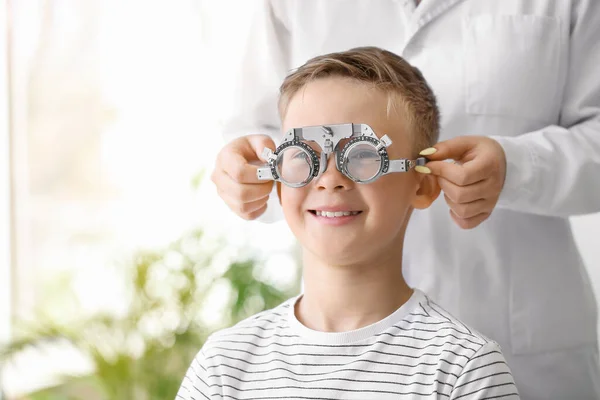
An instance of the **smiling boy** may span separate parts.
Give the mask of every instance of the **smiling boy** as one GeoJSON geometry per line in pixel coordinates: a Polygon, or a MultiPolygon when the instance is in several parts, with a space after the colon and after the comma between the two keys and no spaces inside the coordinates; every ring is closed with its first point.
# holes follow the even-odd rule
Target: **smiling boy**
{"type": "Polygon", "coordinates": [[[439,128],[439,114],[433,94],[418,70],[394,54],[377,48],[359,48],[314,58],[288,76],[282,84],[279,109],[286,142],[271,157],[272,177],[278,180],[278,193],[286,220],[303,249],[304,294],[211,336],[190,366],[178,394],[181,399],[219,398],[238,399],[448,399],[519,399],[511,373],[497,344],[458,321],[420,291],[407,286],[402,274],[402,259],[405,230],[413,210],[427,208],[441,192],[435,177],[414,172],[418,150],[436,144],[439,128]],[[339,140],[326,152],[328,135],[339,140]],[[323,131],[322,139],[313,133],[323,131]]]}

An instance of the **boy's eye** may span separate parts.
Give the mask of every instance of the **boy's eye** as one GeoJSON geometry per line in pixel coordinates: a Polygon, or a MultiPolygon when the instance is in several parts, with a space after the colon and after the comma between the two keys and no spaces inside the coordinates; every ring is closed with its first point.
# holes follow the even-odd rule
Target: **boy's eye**
{"type": "Polygon", "coordinates": [[[295,159],[302,160],[308,160],[308,158],[307,154],[301,151],[300,151],[293,155],[294,160],[295,159]]]}
{"type": "Polygon", "coordinates": [[[288,163],[292,163],[295,164],[299,163],[304,164],[310,163],[310,158],[308,154],[304,151],[296,148],[287,148],[282,155],[282,163],[284,160],[288,163]]]}
{"type": "Polygon", "coordinates": [[[349,158],[350,158],[351,162],[353,160],[357,162],[370,162],[379,161],[380,157],[379,153],[371,149],[364,150],[360,149],[356,149],[356,151],[353,151],[349,158]]]}
{"type": "Polygon", "coordinates": [[[360,151],[356,156],[356,158],[364,160],[369,159],[377,159],[379,158],[379,154],[377,152],[371,151],[360,151]]]}

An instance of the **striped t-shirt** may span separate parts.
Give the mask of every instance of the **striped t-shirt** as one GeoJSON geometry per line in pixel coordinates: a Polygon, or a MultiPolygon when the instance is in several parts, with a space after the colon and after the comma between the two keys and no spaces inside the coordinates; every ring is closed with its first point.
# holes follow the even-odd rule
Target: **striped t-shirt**
{"type": "Polygon", "coordinates": [[[466,399],[519,399],[512,376],[498,345],[455,319],[421,292],[416,289],[410,299],[391,315],[376,323],[353,331],[336,333],[314,331],[301,324],[294,315],[294,306],[298,296],[273,309],[263,312],[241,322],[234,326],[211,335],[190,366],[177,395],[177,399],[193,400],[210,399],[328,399],[466,399]]]}

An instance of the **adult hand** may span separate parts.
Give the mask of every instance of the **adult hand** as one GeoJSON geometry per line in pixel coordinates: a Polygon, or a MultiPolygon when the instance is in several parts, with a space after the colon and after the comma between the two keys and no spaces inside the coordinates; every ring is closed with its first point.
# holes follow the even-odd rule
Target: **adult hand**
{"type": "Polygon", "coordinates": [[[430,160],[425,167],[415,168],[422,173],[431,173],[437,177],[446,201],[450,208],[450,214],[455,223],[463,229],[470,229],[476,227],[489,217],[497,202],[504,184],[506,172],[506,157],[502,147],[496,140],[482,136],[462,136],[440,142],[433,148],[426,149],[420,153],[430,160]],[[446,159],[452,159],[455,163],[445,162],[446,159]]]}
{"type": "Polygon", "coordinates": [[[275,145],[272,139],[266,135],[248,135],[234,140],[225,146],[218,154],[215,167],[210,178],[216,186],[218,194],[225,202],[231,210],[241,217],[247,220],[252,220],[263,214],[267,207],[267,201],[273,187],[273,181],[259,181],[257,177],[258,164],[263,163],[259,156],[265,147],[275,150],[275,145]]]}

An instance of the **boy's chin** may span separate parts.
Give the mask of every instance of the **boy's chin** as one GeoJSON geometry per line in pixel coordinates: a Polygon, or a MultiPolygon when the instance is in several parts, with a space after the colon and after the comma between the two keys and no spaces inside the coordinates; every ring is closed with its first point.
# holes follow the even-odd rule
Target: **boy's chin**
{"type": "Polygon", "coordinates": [[[324,245],[313,247],[311,253],[321,262],[333,266],[337,266],[354,265],[361,262],[367,255],[365,250],[355,245],[341,246],[338,244],[327,246],[325,243],[324,245]]]}

